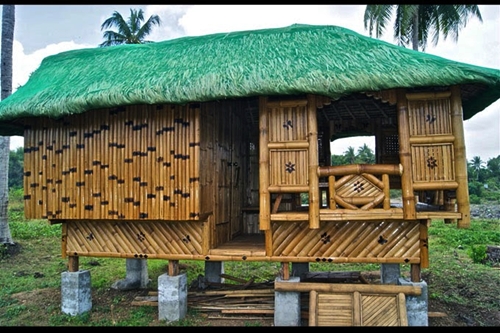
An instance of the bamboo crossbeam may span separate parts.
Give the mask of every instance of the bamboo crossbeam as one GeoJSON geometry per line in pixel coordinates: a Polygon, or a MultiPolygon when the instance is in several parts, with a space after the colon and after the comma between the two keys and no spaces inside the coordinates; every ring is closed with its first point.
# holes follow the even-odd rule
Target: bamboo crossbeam
{"type": "Polygon", "coordinates": [[[391,175],[400,175],[404,172],[401,164],[397,165],[389,164],[351,164],[353,165],[330,166],[322,166],[318,167],[318,177],[327,177],[333,175],[338,176],[352,174],[357,174],[359,175],[364,173],[376,175],[388,174],[391,175]]]}
{"type": "Polygon", "coordinates": [[[267,106],[271,108],[293,107],[299,107],[308,105],[308,101],[304,99],[299,99],[295,100],[291,100],[271,101],[267,101],[267,106]]]}
{"type": "Polygon", "coordinates": [[[298,141],[278,142],[269,142],[268,145],[268,149],[308,149],[309,147],[309,142],[307,141],[300,141],[296,140],[298,141]]]}
{"type": "Polygon", "coordinates": [[[455,136],[451,135],[435,135],[431,136],[414,136],[410,137],[410,144],[433,144],[440,143],[438,144],[449,143],[453,143],[455,140],[455,136]]]}
{"type": "Polygon", "coordinates": [[[298,292],[309,292],[313,290],[318,292],[341,293],[349,293],[356,292],[380,294],[384,294],[403,293],[407,295],[417,296],[421,295],[422,291],[421,287],[417,286],[387,285],[377,285],[371,284],[367,285],[363,284],[340,284],[324,283],[302,282],[287,282],[275,281],[274,287],[275,291],[285,292],[289,291],[298,292]]]}
{"type": "Polygon", "coordinates": [[[309,192],[309,186],[303,185],[272,185],[268,187],[268,191],[272,193],[305,193],[309,192]]]}
{"type": "Polygon", "coordinates": [[[455,181],[436,181],[434,182],[414,182],[413,184],[413,188],[415,191],[432,190],[453,190],[458,188],[459,187],[459,183],[455,181]]]}
{"type": "Polygon", "coordinates": [[[406,98],[410,101],[419,100],[431,99],[432,100],[438,99],[442,99],[450,97],[450,91],[447,91],[443,92],[431,92],[411,93],[407,93],[405,94],[406,98]]]}

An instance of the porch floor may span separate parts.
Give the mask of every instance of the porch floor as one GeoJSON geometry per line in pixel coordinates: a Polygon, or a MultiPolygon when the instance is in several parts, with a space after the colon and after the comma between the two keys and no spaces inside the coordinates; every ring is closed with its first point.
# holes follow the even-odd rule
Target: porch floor
{"type": "Polygon", "coordinates": [[[224,255],[247,256],[265,256],[265,239],[264,232],[260,234],[249,234],[241,235],[236,237],[232,240],[217,247],[209,251],[210,255],[224,255]]]}

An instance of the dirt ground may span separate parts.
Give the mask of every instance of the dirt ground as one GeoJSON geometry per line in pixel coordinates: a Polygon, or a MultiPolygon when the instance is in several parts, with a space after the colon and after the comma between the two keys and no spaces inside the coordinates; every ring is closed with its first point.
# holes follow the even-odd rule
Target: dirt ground
{"type": "MultiPolygon", "coordinates": [[[[500,326],[500,311],[493,312],[483,311],[471,306],[447,303],[429,299],[428,308],[429,315],[428,326],[500,326]]],[[[101,292],[92,292],[92,304],[91,319],[93,323],[109,320],[113,323],[117,323],[126,318],[132,316],[133,312],[138,310],[137,306],[131,305],[138,296],[148,296],[148,290],[117,291],[111,288],[101,292]],[[95,309],[110,309],[110,311],[99,311],[95,309]]],[[[220,311],[211,313],[203,312],[198,312],[196,316],[180,326],[273,326],[273,315],[222,315],[220,311]]],[[[32,307],[53,308],[56,313],[61,306],[60,289],[47,288],[25,293],[14,294],[14,298],[28,308],[32,307]]],[[[148,326],[165,326],[165,322],[158,321],[156,311],[148,326]]],[[[372,281],[378,277],[376,272],[363,273],[365,278],[372,281]]],[[[40,318],[38,322],[39,326],[48,326],[49,322],[42,322],[49,319],[40,318]]],[[[307,314],[303,314],[302,326],[307,326],[307,314]]],[[[188,299],[188,314],[190,305],[188,299]]]]}

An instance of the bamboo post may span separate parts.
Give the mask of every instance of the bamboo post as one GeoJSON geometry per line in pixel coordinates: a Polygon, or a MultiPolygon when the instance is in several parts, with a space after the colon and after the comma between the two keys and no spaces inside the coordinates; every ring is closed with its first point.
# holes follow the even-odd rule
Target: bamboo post
{"type": "Polygon", "coordinates": [[[269,151],[268,144],[269,140],[268,135],[269,134],[267,101],[267,97],[260,97],[259,102],[259,134],[260,132],[259,141],[259,215],[259,230],[268,230],[270,227],[270,206],[269,177],[269,151]]]}
{"type": "Polygon", "coordinates": [[[390,185],[389,176],[388,174],[384,174],[382,175],[383,189],[384,195],[383,208],[387,210],[388,209],[390,209],[390,185]]]}
{"type": "Polygon", "coordinates": [[[336,209],[335,194],[335,176],[331,175],[332,176],[328,176],[329,202],[329,209],[336,209]]]}
{"type": "Polygon", "coordinates": [[[420,235],[420,254],[421,262],[420,264],[422,268],[428,268],[429,266],[428,240],[428,225],[430,224],[431,220],[421,220],[420,223],[419,227],[420,235]]]}
{"type": "Polygon", "coordinates": [[[416,219],[416,214],[415,199],[413,191],[412,177],[412,166],[410,146],[410,132],[408,114],[407,100],[403,89],[398,89],[397,94],[398,127],[399,141],[399,150],[400,162],[402,166],[401,185],[402,189],[403,209],[403,216],[405,220],[412,220],[416,219]]]}
{"type": "Polygon", "coordinates": [[[68,271],[71,272],[78,272],[79,268],[79,257],[77,256],[69,256],[68,261],[68,271]]]}
{"type": "Polygon", "coordinates": [[[462,214],[462,218],[458,220],[457,227],[460,228],[468,228],[470,225],[470,207],[468,186],[467,167],[466,153],[463,123],[463,113],[461,101],[460,88],[459,86],[451,86],[451,108],[452,128],[455,139],[454,142],[455,169],[456,179],[458,183],[458,187],[456,191],[457,208],[458,212],[462,214]]]}
{"type": "Polygon", "coordinates": [[[317,113],[316,108],[316,97],[313,95],[308,95],[307,98],[308,102],[307,109],[308,130],[309,153],[309,171],[308,175],[309,181],[309,229],[318,229],[320,226],[319,212],[320,200],[319,178],[317,172],[319,164],[318,155],[318,136],[317,121],[316,117],[317,113]]]}

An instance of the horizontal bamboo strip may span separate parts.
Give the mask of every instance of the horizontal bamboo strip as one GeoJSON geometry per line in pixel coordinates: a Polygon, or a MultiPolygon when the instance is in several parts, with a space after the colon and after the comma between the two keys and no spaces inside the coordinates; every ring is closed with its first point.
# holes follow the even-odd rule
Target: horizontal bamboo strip
{"type": "MultiPolygon", "coordinates": [[[[336,209],[320,209],[320,221],[360,221],[364,222],[373,221],[378,221],[382,219],[403,220],[403,212],[401,208],[392,208],[388,209],[373,209],[369,211],[360,210],[336,209]]],[[[462,218],[462,214],[458,212],[438,211],[421,211],[416,213],[416,220],[427,219],[449,219],[462,218]]],[[[282,213],[271,214],[271,221],[282,222],[308,221],[308,212],[280,212],[282,213]]]]}
{"type": "Polygon", "coordinates": [[[445,91],[447,92],[438,92],[432,93],[432,92],[412,93],[406,93],[406,99],[410,100],[410,101],[414,100],[435,99],[440,99],[447,98],[451,96],[451,92],[449,91],[445,91]]]}
{"type": "Polygon", "coordinates": [[[451,135],[434,135],[432,136],[414,136],[410,137],[410,143],[413,144],[426,144],[445,143],[453,143],[455,139],[455,136],[451,135]]]}
{"type": "Polygon", "coordinates": [[[309,191],[309,187],[304,185],[273,185],[268,187],[268,191],[272,193],[304,193],[309,191]]]}
{"type": "Polygon", "coordinates": [[[436,181],[434,182],[414,182],[413,184],[413,188],[415,191],[430,190],[448,190],[457,189],[458,187],[458,183],[454,181],[436,181]]]}
{"type": "Polygon", "coordinates": [[[293,107],[306,106],[308,102],[306,99],[302,99],[298,100],[289,100],[275,101],[271,101],[267,100],[266,107],[271,108],[290,107],[293,107]]]}
{"type": "Polygon", "coordinates": [[[360,284],[340,284],[324,283],[302,282],[285,282],[275,281],[274,288],[277,291],[309,292],[313,290],[318,292],[341,293],[346,293],[359,292],[373,294],[382,294],[403,293],[407,295],[417,296],[421,295],[422,291],[421,287],[417,286],[388,285],[360,284]]]}
{"type": "Polygon", "coordinates": [[[365,173],[377,175],[387,174],[392,175],[401,175],[403,171],[401,164],[397,165],[389,164],[351,164],[353,165],[330,166],[322,166],[318,167],[318,177],[327,177],[331,175],[336,175],[359,174],[365,173]]]}
{"type": "MultiPolygon", "coordinates": [[[[77,256],[82,257],[124,258],[141,259],[185,260],[214,261],[237,261],[260,262],[287,262],[304,263],[311,262],[346,263],[369,263],[380,264],[384,263],[399,264],[420,264],[420,258],[413,257],[409,258],[370,258],[366,257],[360,258],[336,257],[329,257],[325,258],[319,257],[276,256],[229,256],[219,255],[215,256],[199,255],[184,255],[156,254],[116,253],[102,252],[87,252],[83,253],[77,253],[77,256]]],[[[74,251],[64,251],[65,256],[75,256],[74,251]]]]}
{"type": "Polygon", "coordinates": [[[296,140],[298,141],[292,141],[272,142],[268,143],[268,149],[308,149],[309,145],[308,141],[302,141],[296,140]]]}

